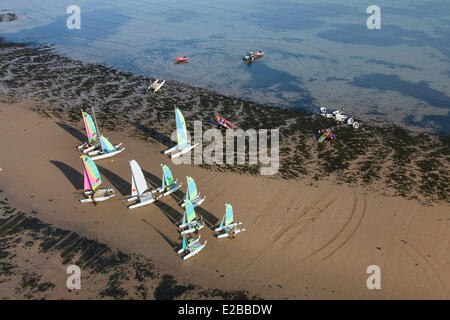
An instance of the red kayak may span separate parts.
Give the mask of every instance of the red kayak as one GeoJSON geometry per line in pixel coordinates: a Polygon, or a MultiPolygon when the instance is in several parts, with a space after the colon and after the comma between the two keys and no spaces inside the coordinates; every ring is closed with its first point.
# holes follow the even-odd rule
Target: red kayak
{"type": "Polygon", "coordinates": [[[231,129],[235,127],[234,126],[233,124],[222,117],[217,115],[215,118],[217,123],[221,126],[227,129],[231,129]]]}
{"type": "Polygon", "coordinates": [[[185,61],[189,59],[190,58],[186,57],[182,56],[184,57],[176,57],[175,60],[178,61],[185,61]]]}

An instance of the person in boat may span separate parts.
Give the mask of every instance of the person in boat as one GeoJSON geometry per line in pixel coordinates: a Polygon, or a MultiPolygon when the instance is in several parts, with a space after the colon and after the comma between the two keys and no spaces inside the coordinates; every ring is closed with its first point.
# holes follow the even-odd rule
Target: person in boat
{"type": "Polygon", "coordinates": [[[230,238],[234,238],[235,236],[235,228],[233,228],[233,229],[229,231],[228,235],[230,238]]]}
{"type": "Polygon", "coordinates": [[[198,234],[199,230],[199,228],[197,224],[195,227],[195,234],[198,234]]]}

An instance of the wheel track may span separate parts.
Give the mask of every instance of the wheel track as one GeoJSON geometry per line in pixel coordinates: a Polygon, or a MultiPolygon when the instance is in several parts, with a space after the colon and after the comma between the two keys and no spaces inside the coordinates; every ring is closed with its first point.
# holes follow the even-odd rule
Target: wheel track
{"type": "MultiPolygon", "coordinates": [[[[250,263],[251,264],[253,263],[261,256],[281,238],[283,234],[287,232],[302,218],[318,203],[324,199],[326,197],[323,197],[316,200],[307,207],[301,211],[301,212],[290,224],[286,226],[281,228],[281,230],[276,233],[273,237],[269,244],[262,249],[250,263]]],[[[334,202],[337,198],[336,196],[331,202],[334,202]]]]}
{"type": "MultiPolygon", "coordinates": [[[[354,201],[352,211],[349,218],[347,220],[342,228],[325,244],[308,255],[302,258],[295,263],[287,267],[283,270],[282,270],[277,274],[284,274],[289,271],[296,267],[301,263],[307,260],[321,252],[328,247],[342,234],[349,224],[355,214],[358,202],[358,198],[355,192],[354,197],[354,201]]],[[[273,280],[276,276],[273,277],[269,280],[273,280]]],[[[354,230],[353,230],[352,234],[356,231],[354,230]]],[[[300,271],[302,272],[305,270],[303,269],[300,271]]],[[[313,265],[313,266],[317,264],[317,263],[313,265]]]]}
{"type": "MultiPolygon", "coordinates": [[[[320,263],[325,260],[331,256],[337,251],[345,245],[355,233],[358,230],[365,215],[367,206],[367,200],[365,196],[364,198],[363,211],[357,224],[353,230],[349,235],[337,248],[327,255],[320,260],[320,261],[313,265],[314,266],[320,263]]],[[[352,209],[355,210],[355,209],[356,208],[352,209]]]]}
{"type": "Polygon", "coordinates": [[[436,283],[437,281],[444,295],[444,299],[448,299],[447,291],[443,282],[439,276],[439,274],[434,268],[427,260],[416,248],[405,241],[401,241],[403,245],[401,247],[413,261],[417,264],[424,274],[430,284],[436,283]],[[434,282],[431,278],[435,278],[434,282]]]}
{"type": "Polygon", "coordinates": [[[299,228],[297,232],[286,242],[289,243],[295,240],[302,232],[304,230],[311,225],[314,221],[316,219],[330,207],[336,200],[336,198],[330,201],[322,208],[321,208],[311,215],[311,217],[307,218],[307,220],[305,224],[299,228]]]}

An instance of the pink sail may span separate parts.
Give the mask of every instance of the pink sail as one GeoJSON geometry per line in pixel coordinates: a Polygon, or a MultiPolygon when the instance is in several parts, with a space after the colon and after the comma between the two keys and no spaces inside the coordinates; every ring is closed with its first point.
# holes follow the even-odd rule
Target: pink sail
{"type": "Polygon", "coordinates": [[[97,167],[92,159],[91,160],[88,156],[82,155],[82,159],[84,166],[84,186],[85,190],[91,190],[95,191],[96,188],[100,185],[102,181],[101,180],[100,174],[97,167]]]}

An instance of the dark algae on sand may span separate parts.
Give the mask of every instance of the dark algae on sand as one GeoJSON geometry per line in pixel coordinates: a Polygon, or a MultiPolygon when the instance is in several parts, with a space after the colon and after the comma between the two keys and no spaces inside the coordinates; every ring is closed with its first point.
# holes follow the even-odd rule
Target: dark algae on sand
{"type": "Polygon", "coordinates": [[[233,291],[224,291],[220,289],[206,290],[199,286],[191,284],[178,284],[177,280],[171,275],[165,274],[161,275],[159,270],[150,259],[140,254],[127,254],[119,250],[114,249],[103,243],[82,236],[74,232],[54,227],[33,216],[33,213],[12,210],[8,198],[2,196],[2,190],[0,196],[0,284],[5,283],[12,284],[15,288],[13,297],[1,297],[5,299],[15,298],[38,299],[53,298],[52,292],[57,287],[63,287],[67,291],[64,272],[62,281],[56,281],[44,275],[36,261],[48,260],[52,257],[57,257],[60,265],[66,267],[73,264],[79,266],[82,271],[83,284],[90,277],[95,278],[95,283],[88,282],[90,285],[88,297],[96,299],[100,298],[117,299],[188,299],[203,298],[226,299],[235,297],[239,293],[239,298],[248,298],[247,293],[239,290],[233,291]],[[38,249],[36,254],[33,248],[38,249]]]}

